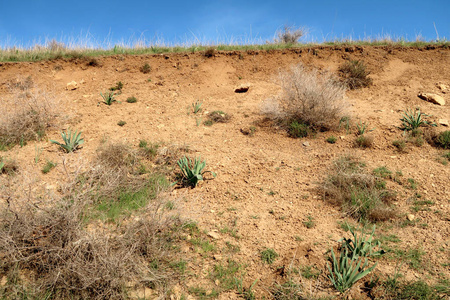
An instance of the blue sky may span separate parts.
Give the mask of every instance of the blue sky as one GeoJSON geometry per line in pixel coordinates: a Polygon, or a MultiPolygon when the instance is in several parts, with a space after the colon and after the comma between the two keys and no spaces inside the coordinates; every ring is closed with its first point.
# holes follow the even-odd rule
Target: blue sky
{"type": "Polygon", "coordinates": [[[150,42],[163,41],[167,44],[234,42],[262,42],[273,39],[275,32],[287,24],[309,28],[309,33],[305,41],[320,41],[346,38],[361,39],[369,36],[374,38],[388,35],[394,38],[402,37],[409,40],[415,40],[418,35],[427,41],[436,39],[435,25],[440,37],[450,39],[450,0],[370,0],[342,0],[252,1],[237,0],[159,1],[117,0],[101,1],[31,0],[17,1],[7,0],[0,0],[0,46],[30,46],[37,42],[43,43],[54,38],[66,42],[82,43],[89,41],[96,45],[113,45],[120,42],[131,43],[140,38],[150,42]]]}

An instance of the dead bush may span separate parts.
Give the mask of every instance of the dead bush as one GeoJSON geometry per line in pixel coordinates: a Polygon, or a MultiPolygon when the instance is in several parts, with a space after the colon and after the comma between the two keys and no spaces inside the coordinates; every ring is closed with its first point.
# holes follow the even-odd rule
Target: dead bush
{"type": "Polygon", "coordinates": [[[339,67],[339,74],[345,84],[351,89],[356,89],[370,86],[372,83],[372,79],[368,76],[370,73],[366,68],[364,61],[354,60],[350,60],[352,61],[348,61],[339,67]]]}
{"type": "Polygon", "coordinates": [[[101,145],[97,151],[97,155],[95,161],[98,164],[105,167],[116,169],[124,169],[128,170],[136,164],[137,160],[136,153],[127,145],[121,142],[117,142],[113,143],[108,143],[101,145]]]}
{"type": "Polygon", "coordinates": [[[231,118],[232,117],[228,114],[222,111],[214,111],[210,113],[209,112],[208,118],[214,123],[227,123],[231,118]]]}
{"type": "Polygon", "coordinates": [[[286,44],[293,44],[298,43],[298,40],[306,34],[306,29],[301,27],[300,28],[296,28],[292,26],[287,26],[287,25],[283,27],[283,29],[278,31],[277,33],[277,37],[274,39],[275,43],[286,44]]]}
{"type": "Polygon", "coordinates": [[[355,146],[362,148],[370,148],[373,146],[374,138],[372,135],[359,135],[355,140],[355,146]]]}
{"type": "Polygon", "coordinates": [[[144,286],[155,288],[161,287],[161,293],[172,275],[168,266],[174,255],[169,249],[173,249],[172,242],[177,239],[177,230],[181,224],[179,219],[167,214],[160,204],[154,202],[141,212],[138,218],[132,218],[120,226],[98,228],[93,224],[88,227],[85,214],[89,207],[89,201],[85,201],[82,193],[73,193],[69,197],[60,199],[50,207],[43,207],[37,202],[26,201],[26,199],[8,199],[8,206],[0,212],[0,251],[2,259],[0,265],[1,275],[6,275],[8,280],[0,289],[0,296],[7,298],[21,297],[21,291],[27,291],[26,297],[39,298],[50,295],[54,299],[126,299],[129,291],[144,286]],[[151,266],[156,260],[159,265],[158,269],[151,266]]]}
{"type": "Polygon", "coordinates": [[[392,195],[389,191],[384,188],[384,182],[379,178],[370,173],[366,170],[365,165],[353,156],[344,156],[335,161],[332,167],[329,175],[322,186],[323,191],[326,199],[340,205],[344,212],[360,220],[380,221],[389,219],[395,216],[395,212],[389,205],[392,195]]]}
{"type": "Polygon", "coordinates": [[[283,71],[280,75],[282,90],[281,94],[274,98],[267,100],[265,105],[266,113],[281,120],[288,120],[291,122],[294,120],[309,126],[314,130],[328,130],[337,128],[341,119],[345,113],[346,105],[344,98],[345,92],[345,87],[334,78],[331,74],[320,72],[316,69],[309,71],[302,65],[293,66],[290,71],[283,71]],[[267,111],[271,108],[276,109],[276,111],[267,111]]]}
{"type": "Polygon", "coordinates": [[[27,141],[39,139],[45,135],[48,127],[51,126],[58,114],[58,105],[56,99],[50,94],[44,91],[37,89],[31,89],[32,84],[28,78],[22,81],[18,81],[11,85],[12,90],[11,97],[0,101],[0,114],[2,117],[0,120],[0,148],[7,148],[17,144],[23,144],[27,141]]]}

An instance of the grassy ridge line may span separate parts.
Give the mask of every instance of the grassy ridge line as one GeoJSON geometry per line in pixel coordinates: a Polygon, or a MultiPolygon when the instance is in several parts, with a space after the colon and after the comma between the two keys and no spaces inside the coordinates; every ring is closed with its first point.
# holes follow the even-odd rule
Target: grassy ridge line
{"type": "Polygon", "coordinates": [[[435,47],[450,48],[450,41],[439,41],[435,42],[415,41],[411,42],[405,41],[377,40],[371,41],[345,41],[333,41],[321,43],[312,43],[304,44],[300,43],[292,44],[277,44],[273,43],[265,44],[239,45],[229,45],[221,44],[209,46],[202,45],[185,47],[180,46],[168,47],[153,46],[149,47],[128,47],[116,46],[110,49],[82,49],[63,47],[55,50],[48,47],[36,47],[33,49],[20,49],[16,48],[0,49],[0,62],[31,62],[64,58],[78,58],[87,57],[108,56],[122,54],[131,55],[154,54],[196,52],[204,51],[208,49],[213,48],[219,51],[235,51],[258,50],[272,50],[313,47],[330,46],[387,46],[417,48],[430,46],[435,47]]]}

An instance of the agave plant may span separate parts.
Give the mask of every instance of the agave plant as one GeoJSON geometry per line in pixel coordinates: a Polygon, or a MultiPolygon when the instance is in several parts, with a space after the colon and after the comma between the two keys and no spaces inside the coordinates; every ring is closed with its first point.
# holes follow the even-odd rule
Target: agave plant
{"type": "Polygon", "coordinates": [[[109,92],[104,93],[106,94],[100,93],[101,97],[102,96],[104,104],[111,105],[112,103],[118,101],[115,98],[115,92],[113,91],[109,92]]]}
{"type": "Polygon", "coordinates": [[[70,129],[66,131],[68,132],[61,132],[62,140],[63,138],[64,144],[60,143],[54,140],[50,140],[50,143],[51,142],[58,145],[64,149],[67,153],[72,152],[76,150],[84,143],[84,139],[82,138],[81,137],[81,132],[78,133],[76,130],[73,134],[70,129]]]}
{"type": "Polygon", "coordinates": [[[354,229],[350,228],[350,231],[353,236],[353,239],[349,238],[343,238],[338,242],[343,242],[344,246],[348,249],[351,254],[355,254],[359,256],[368,257],[378,257],[386,253],[384,250],[373,251],[375,247],[379,247],[381,243],[378,241],[373,241],[373,237],[375,230],[376,226],[374,225],[372,229],[372,233],[366,237],[363,230],[359,237],[357,233],[354,229]]]}
{"type": "Polygon", "coordinates": [[[177,163],[181,170],[181,174],[185,182],[189,185],[196,187],[199,181],[203,181],[203,175],[208,172],[212,173],[215,178],[215,173],[208,171],[203,171],[206,165],[205,161],[201,162],[201,158],[195,158],[193,162],[191,159],[185,156],[179,159],[177,163]]]}
{"type": "Polygon", "coordinates": [[[423,119],[429,116],[429,115],[422,113],[421,114],[420,108],[416,110],[411,109],[407,109],[404,113],[402,119],[399,119],[402,121],[403,129],[407,131],[413,130],[419,128],[420,126],[427,125],[435,125],[423,119]]]}
{"type": "Polygon", "coordinates": [[[332,269],[328,263],[327,267],[330,273],[328,277],[332,283],[335,288],[342,293],[348,289],[353,286],[354,283],[362,278],[368,274],[376,267],[376,263],[371,267],[367,269],[368,263],[367,258],[361,257],[354,252],[352,254],[346,246],[343,246],[338,260],[335,255],[333,250],[331,250],[332,260],[333,265],[332,269]]]}

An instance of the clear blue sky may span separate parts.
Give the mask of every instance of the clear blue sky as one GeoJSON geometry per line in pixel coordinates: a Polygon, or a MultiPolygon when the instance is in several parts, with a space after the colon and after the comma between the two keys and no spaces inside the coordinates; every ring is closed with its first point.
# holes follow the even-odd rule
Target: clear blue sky
{"type": "Polygon", "coordinates": [[[320,41],[341,38],[363,39],[368,36],[377,37],[388,35],[413,40],[420,35],[427,41],[436,39],[435,24],[440,37],[450,39],[450,0],[345,0],[247,1],[226,0],[168,1],[108,0],[91,1],[81,0],[74,1],[58,0],[0,0],[0,46],[16,45],[21,46],[29,46],[37,42],[43,43],[53,38],[66,42],[75,39],[89,40],[98,45],[113,45],[120,42],[129,43],[144,36],[147,42],[163,40],[168,44],[192,43],[198,41],[205,43],[230,42],[244,42],[272,40],[276,31],[286,24],[308,27],[310,32],[305,41],[320,41]]]}

